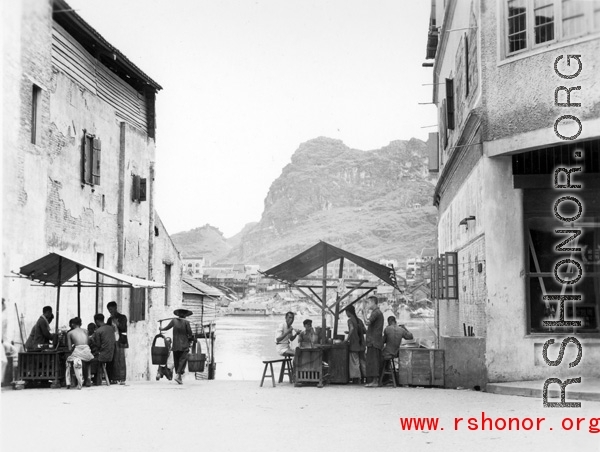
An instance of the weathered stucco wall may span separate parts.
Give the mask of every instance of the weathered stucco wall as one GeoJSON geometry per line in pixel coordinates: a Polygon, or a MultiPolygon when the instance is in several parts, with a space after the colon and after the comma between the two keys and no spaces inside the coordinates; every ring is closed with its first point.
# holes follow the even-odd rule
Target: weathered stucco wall
{"type": "Polygon", "coordinates": [[[470,389],[477,387],[484,389],[487,382],[487,372],[485,364],[486,339],[481,337],[446,337],[442,336],[440,339],[440,345],[445,351],[445,388],[456,388],[460,387],[470,389]]]}

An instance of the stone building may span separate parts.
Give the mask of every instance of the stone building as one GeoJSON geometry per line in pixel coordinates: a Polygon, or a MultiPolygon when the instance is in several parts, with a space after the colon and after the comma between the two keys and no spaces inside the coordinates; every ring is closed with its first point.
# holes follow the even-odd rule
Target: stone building
{"type": "MultiPolygon", "coordinates": [[[[179,254],[155,212],[155,97],[161,87],[80,17],[62,0],[23,0],[3,9],[3,29],[6,37],[3,59],[3,223],[2,238],[4,276],[54,250],[82,262],[118,273],[164,284],[166,289],[124,288],[83,288],[81,294],[81,316],[85,326],[92,320],[97,308],[107,316],[106,303],[115,299],[121,312],[129,317],[128,379],[149,379],[149,338],[156,329],[155,320],[181,302],[181,262],[179,254]]],[[[26,337],[45,305],[56,306],[56,290],[36,286],[23,279],[3,278],[2,294],[9,306],[7,324],[3,339],[21,341],[13,304],[23,316],[26,337]]],[[[68,319],[77,315],[77,289],[64,288],[61,292],[59,327],[68,324],[68,319]]],[[[91,273],[84,276],[89,280],[108,283],[107,278],[91,273]]]]}
{"type": "Polygon", "coordinates": [[[439,257],[432,288],[439,305],[440,346],[446,349],[447,384],[473,387],[488,382],[599,376],[600,346],[600,232],[598,221],[600,214],[599,165],[600,141],[600,91],[597,78],[600,64],[600,3],[591,1],[563,0],[499,0],[495,2],[476,0],[433,0],[426,57],[433,60],[433,102],[437,105],[439,117],[437,158],[439,177],[433,200],[439,211],[438,236],[439,257]],[[543,349],[546,340],[554,339],[546,357],[555,361],[563,339],[574,336],[584,350],[582,361],[572,369],[567,364],[575,359],[578,347],[569,344],[561,365],[549,367],[544,360],[543,349]],[[560,319],[560,301],[547,297],[581,295],[581,301],[565,301],[564,319],[581,321],[581,326],[545,324],[560,319]],[[475,336],[465,337],[464,331],[472,331],[475,336]],[[556,168],[566,168],[555,176],[556,168]]]}

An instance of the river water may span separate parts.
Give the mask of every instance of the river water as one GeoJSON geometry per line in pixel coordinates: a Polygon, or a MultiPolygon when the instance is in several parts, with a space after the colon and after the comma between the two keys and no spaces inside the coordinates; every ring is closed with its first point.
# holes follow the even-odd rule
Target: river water
{"type": "MultiPolygon", "coordinates": [[[[272,359],[277,357],[274,340],[276,328],[284,321],[284,315],[260,316],[229,316],[217,316],[216,323],[215,358],[217,364],[215,378],[219,380],[260,380],[264,366],[261,361],[265,359],[272,359]]],[[[410,318],[400,320],[413,334],[416,339],[435,340],[433,318],[410,318]]],[[[302,323],[305,318],[311,318],[315,326],[321,325],[321,318],[316,316],[304,317],[296,317],[293,328],[303,329],[302,323]]],[[[342,334],[347,328],[347,319],[343,315],[339,327],[338,334],[342,334]]]]}

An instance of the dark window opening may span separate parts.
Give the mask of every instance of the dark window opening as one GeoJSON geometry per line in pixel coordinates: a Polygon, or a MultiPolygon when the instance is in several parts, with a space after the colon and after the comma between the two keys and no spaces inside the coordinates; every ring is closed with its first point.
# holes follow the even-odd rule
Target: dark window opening
{"type": "Polygon", "coordinates": [[[446,94],[447,102],[446,106],[447,110],[447,128],[451,130],[455,129],[455,113],[454,96],[454,92],[453,79],[446,79],[446,94]]]}
{"type": "Polygon", "coordinates": [[[100,185],[101,161],[101,140],[91,135],[84,132],[82,148],[82,182],[91,185],[100,185]]]}
{"type": "Polygon", "coordinates": [[[147,179],[141,177],[137,175],[133,175],[132,199],[132,201],[137,202],[142,202],[147,200],[147,179]]]}
{"type": "Polygon", "coordinates": [[[141,321],[145,320],[146,308],[146,288],[131,288],[130,313],[130,321],[133,322],[141,321]]]}
{"type": "Polygon", "coordinates": [[[35,145],[38,141],[38,135],[40,123],[40,114],[41,110],[40,106],[41,102],[41,88],[35,85],[32,85],[32,99],[31,122],[31,143],[35,145]]]}

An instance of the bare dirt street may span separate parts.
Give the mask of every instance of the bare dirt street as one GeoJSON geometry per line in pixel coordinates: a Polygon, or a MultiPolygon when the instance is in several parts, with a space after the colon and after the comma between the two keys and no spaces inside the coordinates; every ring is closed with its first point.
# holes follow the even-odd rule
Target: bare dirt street
{"type": "Polygon", "coordinates": [[[169,381],[135,382],[126,386],[96,387],[74,390],[28,389],[20,391],[2,389],[2,451],[62,451],[69,449],[92,451],[157,451],[162,450],[263,451],[336,450],[347,451],[392,450],[429,451],[545,451],[600,451],[600,433],[589,433],[592,418],[596,419],[596,430],[600,430],[600,403],[584,401],[581,409],[557,409],[543,408],[541,399],[498,395],[470,391],[410,388],[339,386],[295,388],[287,382],[274,388],[269,383],[261,388],[256,381],[196,381],[189,379],[181,386],[169,381]],[[503,423],[498,418],[519,418],[520,425],[530,426],[526,418],[530,418],[533,426],[529,431],[468,430],[468,418],[481,429],[482,412],[501,428],[503,423]],[[402,430],[399,417],[439,417],[438,431],[402,430]],[[564,431],[561,425],[566,417],[573,419],[571,431],[564,431]],[[537,418],[546,418],[539,422],[541,431],[536,430],[537,418]],[[463,417],[455,431],[455,418],[463,417]]]}

